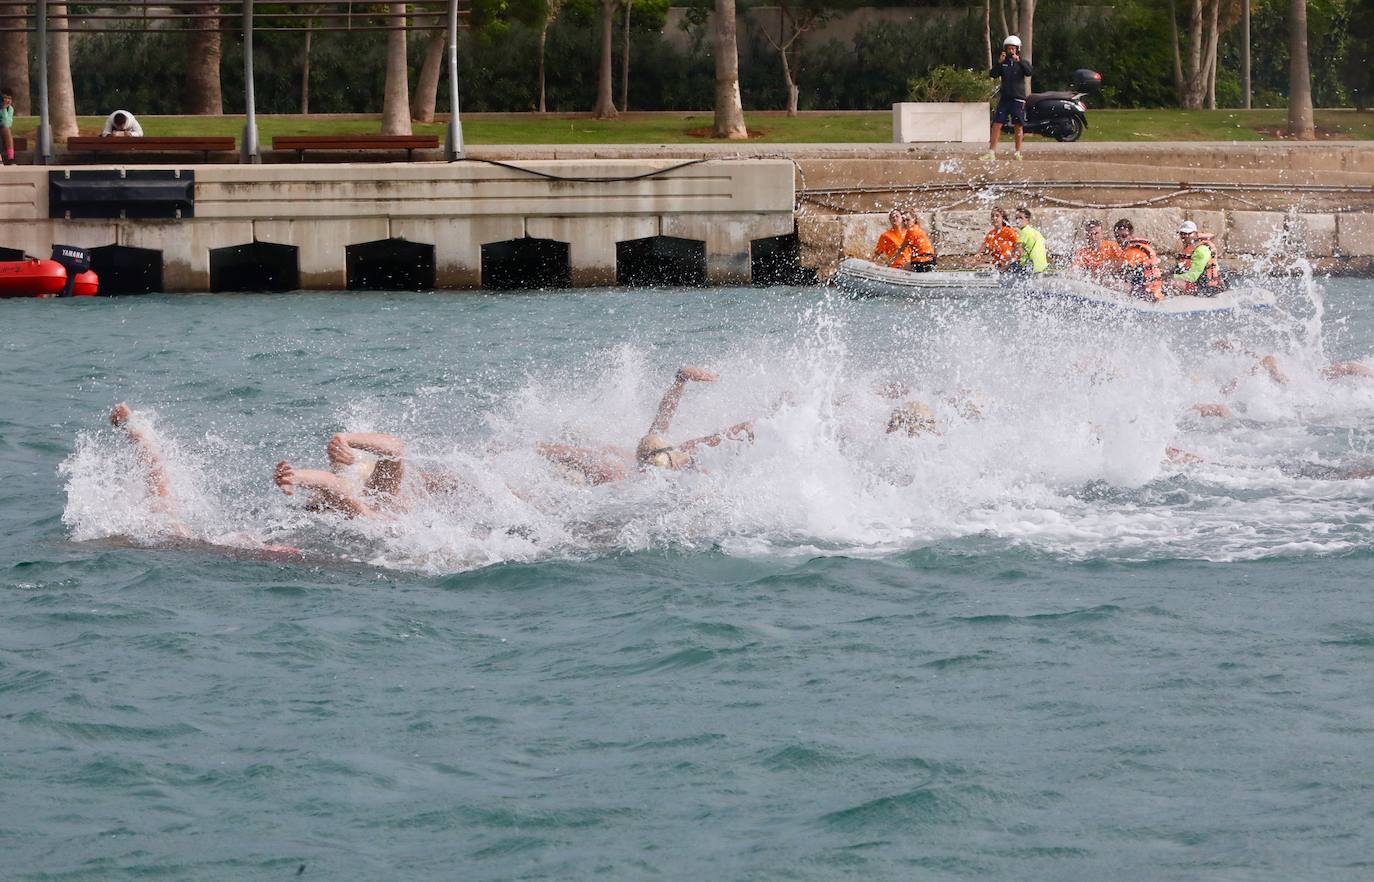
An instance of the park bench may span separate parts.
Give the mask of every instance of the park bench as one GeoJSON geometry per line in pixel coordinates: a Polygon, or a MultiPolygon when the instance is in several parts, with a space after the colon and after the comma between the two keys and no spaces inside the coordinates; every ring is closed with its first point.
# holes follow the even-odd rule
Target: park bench
{"type": "Polygon", "coordinates": [[[302,162],[306,151],[383,151],[406,150],[408,160],[413,160],[413,151],[417,149],[436,149],[439,145],[438,135],[333,135],[277,136],[272,139],[273,150],[294,150],[302,162]]]}
{"type": "Polygon", "coordinates": [[[130,137],[103,137],[73,136],[66,141],[67,152],[85,152],[97,154],[121,152],[147,152],[158,153],[191,152],[201,153],[207,162],[211,153],[236,151],[236,140],[231,136],[216,137],[211,136],[176,137],[158,136],[130,137]]]}

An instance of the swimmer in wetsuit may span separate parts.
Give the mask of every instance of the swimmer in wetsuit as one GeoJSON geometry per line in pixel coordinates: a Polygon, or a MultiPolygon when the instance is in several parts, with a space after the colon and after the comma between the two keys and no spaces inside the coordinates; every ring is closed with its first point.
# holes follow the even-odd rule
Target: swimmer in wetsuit
{"type": "Polygon", "coordinates": [[[752,421],[739,423],[722,431],[672,445],[663,436],[669,429],[688,381],[712,382],[719,378],[717,374],[695,366],[684,366],[677,371],[673,385],[665,393],[647,433],[641,438],[634,452],[612,445],[597,448],[579,447],[557,442],[540,442],[535,446],[540,455],[567,469],[573,477],[592,485],[615,482],[630,477],[649,467],[681,470],[693,467],[696,463],[692,453],[699,446],[718,446],[724,439],[753,441],[752,421]]]}

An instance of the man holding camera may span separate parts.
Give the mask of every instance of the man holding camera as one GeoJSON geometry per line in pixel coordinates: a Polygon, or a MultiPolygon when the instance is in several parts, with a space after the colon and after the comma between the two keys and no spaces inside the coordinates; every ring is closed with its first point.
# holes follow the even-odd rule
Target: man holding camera
{"type": "Polygon", "coordinates": [[[1021,58],[1021,42],[1018,36],[1010,35],[1005,40],[997,65],[990,69],[990,78],[1001,78],[997,108],[991,125],[989,152],[982,157],[986,160],[993,160],[1003,124],[1008,122],[1013,126],[1015,139],[1014,159],[1020,160],[1026,109],[1028,79],[1033,75],[1031,64],[1021,58]]]}

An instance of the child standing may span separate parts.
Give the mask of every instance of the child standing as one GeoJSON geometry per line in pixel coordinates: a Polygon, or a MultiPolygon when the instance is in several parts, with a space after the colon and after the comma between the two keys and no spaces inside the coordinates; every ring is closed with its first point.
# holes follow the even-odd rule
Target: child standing
{"type": "Polygon", "coordinates": [[[14,111],[11,92],[7,89],[2,89],[0,93],[0,158],[5,166],[14,163],[14,142],[12,132],[14,111]]]}

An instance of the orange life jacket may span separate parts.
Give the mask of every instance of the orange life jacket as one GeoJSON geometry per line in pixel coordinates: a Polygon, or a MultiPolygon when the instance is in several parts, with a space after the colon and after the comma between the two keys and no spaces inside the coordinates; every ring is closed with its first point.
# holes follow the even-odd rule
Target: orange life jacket
{"type": "Polygon", "coordinates": [[[875,254],[880,257],[890,257],[888,266],[898,268],[905,268],[910,261],[911,255],[906,232],[893,229],[888,229],[882,233],[875,249],[875,254]]]}
{"type": "Polygon", "coordinates": [[[1187,283],[1186,290],[1191,293],[1197,290],[1222,291],[1228,286],[1217,259],[1218,251],[1211,233],[1198,233],[1196,243],[1185,252],[1181,251],[1176,255],[1178,263],[1176,272],[1186,272],[1191,266],[1193,253],[1198,245],[1206,244],[1211,252],[1211,256],[1202,274],[1196,283],[1187,283]]]}
{"type": "Polygon", "coordinates": [[[1126,241],[1123,247],[1126,275],[1132,286],[1132,293],[1148,295],[1147,299],[1158,300],[1163,299],[1163,280],[1158,256],[1150,241],[1133,237],[1126,241]]]}
{"type": "Polygon", "coordinates": [[[1002,225],[991,230],[987,233],[980,253],[987,254],[993,258],[995,263],[999,269],[1004,269],[1012,262],[1020,238],[1015,228],[1007,225],[1002,225]]]}
{"type": "Polygon", "coordinates": [[[936,252],[927,233],[920,226],[914,226],[907,229],[905,243],[911,263],[930,263],[936,259],[936,252]]]}

